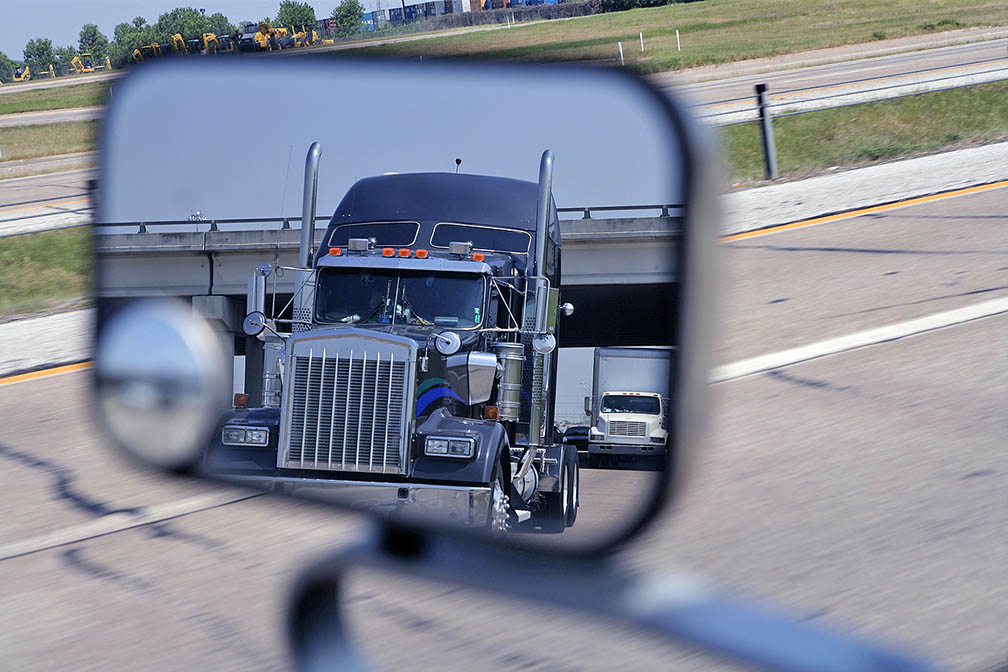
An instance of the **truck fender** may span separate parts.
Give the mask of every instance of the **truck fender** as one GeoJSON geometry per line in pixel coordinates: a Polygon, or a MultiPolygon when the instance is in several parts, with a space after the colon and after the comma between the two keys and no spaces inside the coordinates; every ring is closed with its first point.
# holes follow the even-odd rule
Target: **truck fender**
{"type": "Polygon", "coordinates": [[[493,476],[495,466],[501,459],[501,448],[507,449],[508,443],[503,426],[496,422],[451,416],[443,409],[439,409],[417,427],[413,445],[415,458],[410,476],[418,481],[450,482],[470,484],[488,484],[493,476]],[[477,438],[475,456],[470,459],[428,456],[423,453],[426,436],[451,436],[473,436],[477,438]]]}
{"type": "MultiPolygon", "coordinates": [[[[560,488],[560,476],[566,464],[565,459],[570,459],[569,453],[573,452],[575,461],[577,459],[576,446],[561,443],[546,447],[545,452],[546,464],[540,472],[539,487],[539,492],[557,492],[560,488]]],[[[537,460],[535,464],[537,469],[539,464],[537,460]]]]}

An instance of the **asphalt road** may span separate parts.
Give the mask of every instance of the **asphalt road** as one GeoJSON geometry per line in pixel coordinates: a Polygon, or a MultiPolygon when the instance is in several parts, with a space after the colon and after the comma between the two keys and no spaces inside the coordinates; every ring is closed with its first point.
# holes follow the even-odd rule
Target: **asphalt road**
{"type": "Polygon", "coordinates": [[[55,110],[51,110],[0,115],[0,128],[19,126],[87,121],[101,118],[104,113],[104,108],[99,106],[92,107],[74,108],[55,110]]]}
{"type": "Polygon", "coordinates": [[[88,180],[96,174],[96,170],[88,168],[20,178],[0,180],[0,237],[38,230],[45,230],[90,222],[92,215],[92,207],[90,194],[87,188],[88,180]]]}
{"type": "MultiPolygon", "coordinates": [[[[690,483],[672,512],[622,558],[640,570],[686,569],[751,596],[770,600],[818,623],[905,644],[954,669],[977,670],[1006,660],[1004,623],[1008,622],[1008,463],[1005,401],[1008,397],[1008,316],[1002,315],[824,358],[716,386],[712,436],[698,451],[690,483]]],[[[283,592],[297,571],[321,549],[351,539],[359,520],[295,502],[261,497],[95,538],[74,537],[73,530],[135,507],[165,505],[207,491],[203,484],[162,479],[128,464],[101,441],[87,407],[88,373],[76,373],[0,387],[5,419],[0,448],[6,509],[0,523],[0,547],[71,528],[62,545],[0,562],[0,649],[14,669],[274,669],[288,664],[281,634],[283,592]]],[[[726,298],[716,359],[721,363],[1008,295],[1005,188],[724,245],[726,298]]],[[[609,624],[407,578],[365,573],[353,578],[348,589],[349,623],[367,653],[387,669],[501,669],[505,670],[720,669],[714,661],[609,624]]],[[[586,535],[608,525],[599,507],[633,505],[636,490],[625,486],[642,473],[584,470],[583,511],[574,530],[586,535]]]]}

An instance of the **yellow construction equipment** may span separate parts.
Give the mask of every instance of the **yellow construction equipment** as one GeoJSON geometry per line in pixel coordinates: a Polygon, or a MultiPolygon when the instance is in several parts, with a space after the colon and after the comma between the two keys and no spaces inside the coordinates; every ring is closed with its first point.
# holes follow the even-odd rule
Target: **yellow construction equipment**
{"type": "Polygon", "coordinates": [[[185,41],[179,32],[170,37],[171,38],[172,46],[176,54],[181,55],[187,55],[188,51],[185,41]]]}
{"type": "Polygon", "coordinates": [[[47,76],[54,79],[56,77],[53,66],[52,64],[49,64],[47,70],[42,72],[41,75],[36,76],[47,76]]]}
{"type": "Polygon", "coordinates": [[[28,64],[25,64],[24,67],[18,70],[16,69],[13,74],[13,81],[21,82],[25,81],[29,81],[31,79],[30,68],[28,64]]]}
{"type": "Polygon", "coordinates": [[[305,26],[302,26],[300,30],[301,31],[293,32],[293,46],[299,48],[312,45],[318,43],[319,39],[318,33],[313,28],[309,34],[305,26]]]}
{"type": "Polygon", "coordinates": [[[78,56],[74,56],[71,62],[71,66],[76,73],[79,74],[91,73],[95,72],[92,56],[90,53],[84,52],[78,56]]]}

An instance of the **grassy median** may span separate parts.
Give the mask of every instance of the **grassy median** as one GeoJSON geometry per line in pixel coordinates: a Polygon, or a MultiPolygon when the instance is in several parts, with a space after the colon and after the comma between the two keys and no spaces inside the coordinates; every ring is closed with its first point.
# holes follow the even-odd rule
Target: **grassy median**
{"type": "Polygon", "coordinates": [[[808,0],[709,0],[618,12],[498,30],[450,36],[364,48],[366,52],[384,53],[578,61],[618,61],[617,41],[622,41],[628,68],[648,73],[736,61],[976,26],[1002,25],[1008,20],[1003,0],[939,0],[923,3],[918,0],[838,0],[815,2],[808,0]],[[639,33],[644,32],[645,52],[640,52],[639,33]],[[679,29],[682,51],[677,50],[675,29],[679,29]]]}
{"type": "Polygon", "coordinates": [[[97,126],[97,121],[83,121],[0,128],[0,152],[2,156],[0,167],[6,161],[81,152],[95,149],[97,126]]]}
{"type": "Polygon", "coordinates": [[[90,230],[87,226],[77,228],[0,238],[0,317],[43,310],[90,295],[92,260],[90,230]]]}
{"type": "Polygon", "coordinates": [[[59,86],[48,88],[15,92],[6,92],[0,96],[0,114],[5,114],[84,107],[98,106],[103,104],[109,85],[106,81],[82,84],[59,86]]]}
{"type": "MultiPolygon", "coordinates": [[[[970,145],[1008,140],[1008,82],[1003,81],[777,118],[773,121],[780,175],[798,177],[836,167],[848,167],[970,145]]],[[[759,127],[756,122],[718,128],[729,177],[737,182],[759,181],[764,175],[759,127]]]]}

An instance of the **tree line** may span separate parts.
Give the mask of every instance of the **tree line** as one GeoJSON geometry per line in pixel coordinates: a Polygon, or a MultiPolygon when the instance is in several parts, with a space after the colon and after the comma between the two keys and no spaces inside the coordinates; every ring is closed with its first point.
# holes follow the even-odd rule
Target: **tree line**
{"type": "MultiPolygon", "coordinates": [[[[143,45],[169,43],[173,34],[181,34],[184,40],[199,39],[206,33],[234,35],[238,28],[223,14],[218,12],[208,15],[203,11],[190,7],[179,7],[161,14],[155,24],[149,24],[143,17],[137,16],[130,22],[123,22],[115,26],[111,40],[101,32],[96,24],[85,24],[81,29],[77,46],[54,46],[50,39],[39,37],[31,39],[25,44],[22,61],[16,61],[0,51],[0,82],[12,81],[14,71],[27,65],[34,76],[47,71],[50,63],[58,75],[66,74],[71,69],[71,62],[78,53],[91,53],[95,64],[103,64],[107,56],[115,70],[130,65],[133,51],[143,45]]],[[[265,22],[275,26],[315,27],[318,23],[314,9],[307,3],[294,0],[284,0],[279,3],[277,17],[266,17],[256,23],[265,22]]],[[[358,0],[343,0],[331,12],[336,36],[343,38],[350,37],[359,32],[363,24],[364,9],[358,0]]]]}

